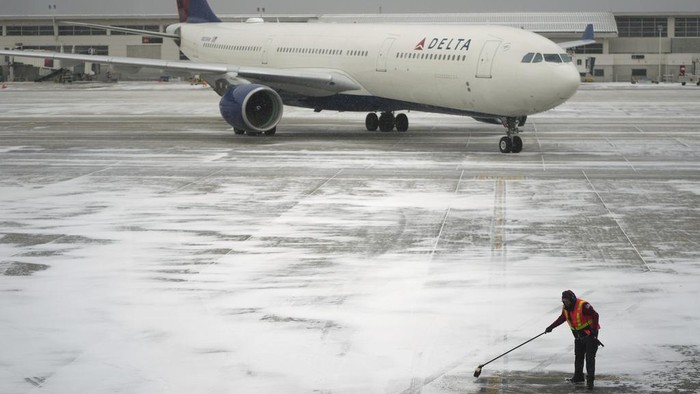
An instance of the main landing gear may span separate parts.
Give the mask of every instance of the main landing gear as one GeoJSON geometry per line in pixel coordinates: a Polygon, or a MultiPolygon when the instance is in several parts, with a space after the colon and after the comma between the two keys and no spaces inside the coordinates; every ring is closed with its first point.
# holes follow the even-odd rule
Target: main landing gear
{"type": "Polygon", "coordinates": [[[523,126],[525,124],[527,117],[523,116],[524,117],[509,117],[504,119],[503,126],[507,128],[507,136],[500,138],[499,147],[501,153],[519,153],[522,151],[523,145],[522,139],[517,135],[519,132],[519,126],[523,126]]]}
{"type": "Polygon", "coordinates": [[[388,132],[395,129],[400,132],[404,132],[408,130],[409,126],[409,121],[407,115],[403,114],[399,114],[395,116],[392,112],[384,112],[379,116],[375,113],[369,113],[366,117],[365,124],[368,131],[375,131],[379,128],[383,132],[388,132]]]}

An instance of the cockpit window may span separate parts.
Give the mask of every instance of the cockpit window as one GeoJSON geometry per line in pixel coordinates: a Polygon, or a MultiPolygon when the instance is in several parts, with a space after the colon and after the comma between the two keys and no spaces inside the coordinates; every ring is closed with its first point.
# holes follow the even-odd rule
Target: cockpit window
{"type": "Polygon", "coordinates": [[[561,54],[545,54],[543,55],[539,53],[528,53],[522,58],[522,63],[538,63],[543,61],[551,63],[570,63],[573,61],[571,56],[565,53],[561,54]]]}
{"type": "Polygon", "coordinates": [[[561,63],[562,61],[561,56],[560,58],[559,54],[544,54],[544,58],[546,62],[555,63],[561,63]]]}

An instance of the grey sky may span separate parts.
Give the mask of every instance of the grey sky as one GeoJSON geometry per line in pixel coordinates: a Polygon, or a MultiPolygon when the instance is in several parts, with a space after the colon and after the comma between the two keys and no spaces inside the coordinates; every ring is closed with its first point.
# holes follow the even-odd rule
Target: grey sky
{"type": "MultiPolygon", "coordinates": [[[[596,11],[682,13],[691,12],[700,14],[700,0],[504,0],[429,0],[417,1],[395,0],[214,0],[209,0],[214,11],[219,14],[231,14],[254,13],[258,7],[265,7],[268,14],[319,13],[377,13],[381,5],[384,13],[443,12],[545,12],[568,11],[596,11]]],[[[0,0],[0,15],[50,15],[49,4],[56,4],[56,14],[79,15],[89,14],[102,15],[127,14],[176,14],[176,0],[0,0]]]]}

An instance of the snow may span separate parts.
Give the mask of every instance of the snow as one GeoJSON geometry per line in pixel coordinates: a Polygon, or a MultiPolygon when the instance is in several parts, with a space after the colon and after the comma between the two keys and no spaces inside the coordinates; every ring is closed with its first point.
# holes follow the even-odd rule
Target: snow
{"type": "MultiPolygon", "coordinates": [[[[697,120],[697,90],[647,86],[587,85],[565,106],[531,118],[531,152],[509,156],[472,151],[454,155],[415,145],[394,147],[399,143],[322,140],[299,146],[296,139],[225,146],[188,139],[172,144],[163,140],[118,144],[116,138],[90,145],[78,138],[56,147],[44,137],[70,132],[74,124],[86,124],[107,117],[122,117],[124,130],[151,124],[151,118],[209,119],[218,117],[217,96],[199,87],[182,84],[119,84],[67,88],[52,86],[42,93],[32,84],[10,84],[1,97],[0,192],[0,393],[47,392],[211,393],[328,392],[338,393],[479,392],[492,384],[502,388],[523,376],[568,376],[572,370],[573,342],[566,326],[485,367],[479,380],[470,377],[476,366],[538,334],[559,315],[561,290],[572,289],[601,314],[600,385],[620,392],[698,390],[700,310],[694,305],[700,286],[698,144],[690,139],[691,150],[666,135],[656,119],[697,120]],[[43,264],[48,267],[24,276],[2,275],[9,264],[43,264]],[[656,94],[671,94],[675,102],[653,101],[656,94]],[[614,125],[581,126],[582,118],[614,125]],[[557,127],[561,122],[576,131],[575,137],[557,127]],[[646,101],[631,95],[649,91],[646,101]],[[543,151],[537,151],[533,130],[543,151]],[[493,376],[507,376],[494,384],[493,376]]],[[[358,116],[288,108],[285,120],[292,131],[302,132],[306,122],[319,129],[339,127],[358,116]]],[[[470,143],[479,143],[484,125],[458,117],[412,113],[418,139],[440,119],[439,128],[469,127],[475,131],[470,143]]],[[[185,126],[191,136],[219,135],[214,130],[185,126]]],[[[486,137],[495,147],[496,133],[486,137]]]]}

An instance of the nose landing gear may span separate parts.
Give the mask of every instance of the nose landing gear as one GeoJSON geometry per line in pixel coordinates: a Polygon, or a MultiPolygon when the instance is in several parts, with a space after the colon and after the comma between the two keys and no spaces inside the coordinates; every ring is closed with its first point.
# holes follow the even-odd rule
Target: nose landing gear
{"type": "Polygon", "coordinates": [[[517,135],[520,132],[519,127],[525,124],[527,117],[523,116],[524,117],[508,117],[504,119],[503,124],[507,129],[506,136],[501,138],[499,145],[500,153],[521,153],[523,146],[523,140],[517,135]]]}

